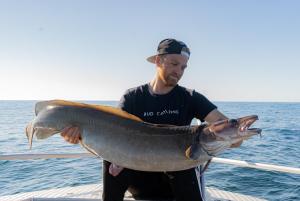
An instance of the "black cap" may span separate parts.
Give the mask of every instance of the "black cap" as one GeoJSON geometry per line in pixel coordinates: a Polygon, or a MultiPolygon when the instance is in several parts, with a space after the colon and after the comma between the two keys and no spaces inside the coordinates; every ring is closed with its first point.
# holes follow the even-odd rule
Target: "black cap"
{"type": "Polygon", "coordinates": [[[188,57],[190,56],[190,51],[186,44],[181,41],[179,41],[175,39],[172,39],[168,38],[170,39],[165,39],[160,42],[157,49],[157,54],[147,58],[147,62],[148,61],[152,63],[155,63],[155,58],[157,55],[172,54],[180,54],[185,56],[188,57]]]}

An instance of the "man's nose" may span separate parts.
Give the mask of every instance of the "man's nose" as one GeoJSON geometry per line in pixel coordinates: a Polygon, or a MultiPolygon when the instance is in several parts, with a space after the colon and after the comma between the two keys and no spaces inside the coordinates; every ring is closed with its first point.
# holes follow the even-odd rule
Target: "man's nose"
{"type": "Polygon", "coordinates": [[[174,74],[178,77],[182,74],[178,68],[176,68],[173,72],[172,74],[174,74]]]}
{"type": "Polygon", "coordinates": [[[183,67],[182,66],[178,66],[175,70],[176,74],[178,75],[182,75],[184,70],[183,71],[183,67]]]}

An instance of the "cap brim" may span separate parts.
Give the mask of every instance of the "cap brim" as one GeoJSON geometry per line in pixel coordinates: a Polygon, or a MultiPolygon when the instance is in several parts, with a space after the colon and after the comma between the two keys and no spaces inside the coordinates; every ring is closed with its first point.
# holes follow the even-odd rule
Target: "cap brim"
{"type": "Polygon", "coordinates": [[[147,61],[151,63],[155,63],[155,60],[157,55],[154,55],[149,57],[148,56],[147,61]]]}

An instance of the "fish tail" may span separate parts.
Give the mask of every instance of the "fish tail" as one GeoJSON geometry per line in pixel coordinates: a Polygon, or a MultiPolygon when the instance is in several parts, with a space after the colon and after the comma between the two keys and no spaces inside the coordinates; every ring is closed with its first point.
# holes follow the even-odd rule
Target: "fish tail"
{"type": "Polygon", "coordinates": [[[26,134],[29,144],[29,147],[31,150],[32,146],[32,140],[34,132],[34,130],[32,126],[32,122],[27,125],[25,130],[26,134]]]}

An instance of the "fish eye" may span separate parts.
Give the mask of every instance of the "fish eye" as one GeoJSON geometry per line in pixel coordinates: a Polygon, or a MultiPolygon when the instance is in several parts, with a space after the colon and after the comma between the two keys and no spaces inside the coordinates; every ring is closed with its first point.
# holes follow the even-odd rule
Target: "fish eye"
{"type": "Polygon", "coordinates": [[[229,119],[228,121],[231,125],[232,126],[234,127],[238,125],[238,121],[235,119],[229,119]]]}

